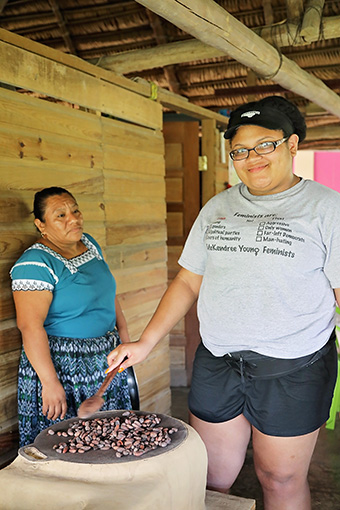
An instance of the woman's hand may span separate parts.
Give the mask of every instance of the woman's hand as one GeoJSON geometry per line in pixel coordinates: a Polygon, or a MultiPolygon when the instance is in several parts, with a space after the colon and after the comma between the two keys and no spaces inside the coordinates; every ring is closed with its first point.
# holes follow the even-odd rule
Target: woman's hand
{"type": "Polygon", "coordinates": [[[132,342],[121,344],[115,349],[109,353],[107,359],[109,366],[107,372],[111,371],[115,368],[120,365],[120,371],[124,370],[130,366],[135,365],[143,361],[148,355],[153,347],[139,341],[135,342],[132,342]],[[122,361],[127,358],[124,362],[122,361]]]}
{"type": "Polygon", "coordinates": [[[43,406],[42,411],[45,416],[50,420],[55,420],[60,417],[62,419],[64,418],[66,413],[67,409],[66,397],[65,392],[59,380],[57,379],[42,385],[42,392],[43,406]]]}
{"type": "MultiPolygon", "coordinates": [[[[139,341],[135,342],[123,343],[110,353],[107,358],[109,364],[108,373],[121,364],[121,369],[123,370],[144,360],[159,341],[167,335],[178,322],[188,311],[197,299],[203,276],[199,275],[182,268],[176,276],[162,298],[155,313],[143,333],[139,341]],[[123,361],[126,356],[127,360],[123,361]]],[[[120,305],[117,304],[117,310],[120,305]]]]}
{"type": "Polygon", "coordinates": [[[47,333],[44,328],[44,322],[48,312],[53,297],[51,292],[47,291],[31,291],[27,292],[19,291],[14,291],[13,295],[15,303],[17,316],[17,325],[21,332],[24,347],[26,355],[37,374],[42,385],[43,413],[49,419],[64,418],[67,409],[65,392],[59,380],[51,357],[47,333]]]}

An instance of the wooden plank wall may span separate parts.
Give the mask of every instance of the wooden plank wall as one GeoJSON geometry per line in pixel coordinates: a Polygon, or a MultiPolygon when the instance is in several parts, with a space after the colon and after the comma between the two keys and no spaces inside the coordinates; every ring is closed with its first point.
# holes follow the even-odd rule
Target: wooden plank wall
{"type": "Polygon", "coordinates": [[[208,160],[208,170],[203,172],[202,173],[202,205],[203,205],[216,194],[224,190],[225,188],[225,182],[228,182],[228,160],[229,142],[225,140],[221,141],[220,132],[216,126],[216,122],[213,118],[208,120],[202,120],[202,155],[206,155],[208,160]],[[221,160],[221,154],[222,150],[221,143],[223,143],[225,148],[227,162],[223,163],[221,160]]]}
{"type": "MultiPolygon", "coordinates": [[[[188,234],[200,208],[200,179],[198,167],[199,145],[199,121],[174,121],[165,123],[163,129],[165,144],[167,218],[168,246],[168,279],[170,284],[180,268],[177,262],[188,234]]],[[[192,362],[191,357],[188,353],[191,349],[191,336],[197,329],[197,320],[195,316],[195,310],[187,314],[185,318],[181,319],[170,333],[171,386],[188,386],[191,381],[191,370],[186,361],[192,362]]]]}
{"type": "MultiPolygon", "coordinates": [[[[203,205],[213,196],[225,189],[225,184],[228,180],[228,163],[223,163],[221,156],[221,143],[230,145],[225,140],[221,141],[220,131],[218,130],[214,119],[202,120],[202,135],[201,154],[207,156],[208,166],[207,171],[202,171],[201,190],[199,188],[198,156],[199,152],[198,139],[198,124],[195,132],[195,123],[189,122],[165,122],[164,126],[166,173],[167,198],[168,258],[168,266],[169,284],[178,271],[179,267],[177,262],[190,229],[199,211],[201,193],[203,205]],[[190,163],[190,159],[195,160],[190,163]]],[[[186,317],[180,321],[172,331],[170,336],[171,386],[185,386],[191,382],[192,367],[194,356],[199,340],[198,326],[195,306],[188,313],[186,317]]]]}
{"type": "MultiPolygon", "coordinates": [[[[0,59],[0,74],[2,82],[35,91],[39,87],[43,93],[58,97],[58,84],[65,102],[69,94],[75,107],[62,103],[58,104],[0,87],[0,355],[0,466],[12,458],[17,448],[17,423],[16,406],[17,370],[21,339],[15,324],[15,317],[10,288],[9,269],[20,255],[36,238],[31,212],[34,193],[44,187],[54,185],[65,187],[76,196],[85,219],[85,230],[94,236],[102,246],[111,269],[116,278],[119,297],[128,322],[132,340],[136,340],[152,314],[167,285],[164,164],[164,145],[161,129],[161,105],[129,91],[114,86],[115,100],[111,92],[105,95],[102,89],[103,83],[98,79],[98,90],[101,90],[105,113],[123,120],[102,116],[101,103],[94,97],[96,88],[95,79],[73,69],[68,90],[68,67],[61,70],[60,65],[47,58],[37,64],[37,55],[18,48],[6,47],[17,54],[8,66],[0,59]],[[33,84],[31,64],[44,71],[42,83],[33,84]],[[82,91],[80,105],[85,111],[80,111],[77,101],[77,80],[82,91]],[[92,86],[87,89],[89,78],[92,86]]],[[[170,408],[169,343],[166,337],[145,362],[136,367],[140,388],[142,409],[168,414],[170,408]]],[[[0,54],[4,47],[0,40],[0,54]]],[[[106,91],[112,86],[105,83],[106,91]]]]}

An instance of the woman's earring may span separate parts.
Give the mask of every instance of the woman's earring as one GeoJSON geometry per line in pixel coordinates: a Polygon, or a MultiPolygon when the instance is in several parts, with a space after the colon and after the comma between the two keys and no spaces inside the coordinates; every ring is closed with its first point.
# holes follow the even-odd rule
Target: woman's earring
{"type": "Polygon", "coordinates": [[[45,235],[44,233],[40,231],[40,234],[43,239],[45,235]]]}

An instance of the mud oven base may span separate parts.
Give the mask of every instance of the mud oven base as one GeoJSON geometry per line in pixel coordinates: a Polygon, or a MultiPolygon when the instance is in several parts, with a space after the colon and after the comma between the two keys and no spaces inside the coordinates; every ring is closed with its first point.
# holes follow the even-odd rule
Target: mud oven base
{"type": "MultiPolygon", "coordinates": [[[[114,458],[114,452],[105,452],[105,460],[89,462],[87,454],[77,455],[77,462],[71,461],[71,455],[49,455],[50,451],[49,446],[38,441],[29,447],[20,449],[19,454],[13,463],[0,472],[1,510],[70,510],[91,509],[147,510],[157,509],[176,510],[205,510],[205,493],[207,466],[207,457],[204,444],[194,429],[185,423],[165,415],[159,415],[166,426],[172,426],[178,428],[178,434],[170,448],[161,448],[159,452],[132,459],[114,458]],[[85,458],[80,462],[79,457],[85,458]]],[[[111,416],[122,411],[113,411],[99,414],[95,416],[111,416]]]]}

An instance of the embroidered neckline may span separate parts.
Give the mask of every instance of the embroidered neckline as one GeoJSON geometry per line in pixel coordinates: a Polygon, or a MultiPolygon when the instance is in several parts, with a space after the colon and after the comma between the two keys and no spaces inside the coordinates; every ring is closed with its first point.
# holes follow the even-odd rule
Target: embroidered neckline
{"type": "Polygon", "coordinates": [[[77,272],[78,268],[84,264],[95,258],[99,260],[103,260],[103,258],[100,254],[96,246],[90,241],[85,234],[82,234],[81,241],[83,242],[87,249],[85,252],[71,259],[67,259],[61,255],[50,248],[41,243],[37,242],[26,250],[37,249],[44,251],[52,256],[62,262],[65,266],[72,274],[77,272]]]}

